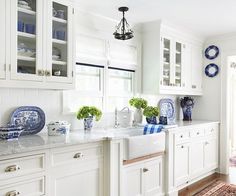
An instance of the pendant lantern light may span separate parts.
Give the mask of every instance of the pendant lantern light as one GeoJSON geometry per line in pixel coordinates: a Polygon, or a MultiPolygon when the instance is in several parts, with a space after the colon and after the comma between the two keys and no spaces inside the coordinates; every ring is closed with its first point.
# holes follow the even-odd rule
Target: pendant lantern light
{"type": "Polygon", "coordinates": [[[125,12],[126,12],[130,9],[127,7],[122,7],[118,8],[119,11],[123,13],[123,17],[119,23],[116,27],[116,31],[113,34],[116,40],[117,39],[122,40],[126,40],[130,39],[134,37],[133,32],[130,28],[130,27],[126,19],[125,18],[125,12]]]}

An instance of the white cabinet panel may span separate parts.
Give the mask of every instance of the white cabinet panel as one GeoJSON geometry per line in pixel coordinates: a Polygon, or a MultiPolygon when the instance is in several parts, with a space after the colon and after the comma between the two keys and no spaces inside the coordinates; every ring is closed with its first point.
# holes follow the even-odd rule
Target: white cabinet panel
{"type": "Polygon", "coordinates": [[[1,47],[0,48],[0,78],[3,79],[6,77],[6,70],[5,72],[6,64],[6,0],[2,0],[1,2],[0,11],[0,21],[1,25],[0,38],[1,47]]]}
{"type": "Polygon", "coordinates": [[[186,144],[182,144],[175,146],[174,158],[175,160],[174,167],[175,185],[178,186],[182,184],[187,183],[188,179],[189,179],[190,165],[189,159],[190,157],[190,147],[188,143],[186,144]]]}
{"type": "Polygon", "coordinates": [[[202,90],[202,48],[198,46],[192,45],[192,50],[191,54],[192,58],[191,58],[192,60],[191,65],[192,63],[191,80],[191,88],[193,91],[197,91],[201,92],[202,90]]]}
{"type": "Polygon", "coordinates": [[[142,176],[142,167],[139,166],[141,165],[135,165],[137,166],[132,166],[125,169],[124,176],[124,195],[127,196],[142,196],[143,194],[142,176]]]}
{"type": "Polygon", "coordinates": [[[190,172],[191,178],[197,177],[197,176],[201,175],[204,170],[204,143],[201,139],[200,141],[195,141],[191,143],[191,151],[190,156],[191,168],[190,172]]]}
{"type": "Polygon", "coordinates": [[[218,150],[217,139],[215,138],[210,138],[212,139],[207,139],[205,143],[204,156],[204,165],[205,169],[210,169],[215,168],[218,164],[218,150]]]}
{"type": "Polygon", "coordinates": [[[144,173],[144,184],[145,196],[154,196],[159,195],[162,191],[162,184],[163,186],[162,177],[162,168],[163,170],[162,164],[162,160],[160,159],[152,161],[146,163],[143,169],[144,173]],[[145,170],[146,168],[147,170],[147,171],[145,170]]]}

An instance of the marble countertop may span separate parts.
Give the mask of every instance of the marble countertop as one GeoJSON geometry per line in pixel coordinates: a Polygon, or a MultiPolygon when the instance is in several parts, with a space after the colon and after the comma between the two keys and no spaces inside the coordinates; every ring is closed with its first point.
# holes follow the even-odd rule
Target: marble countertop
{"type": "MultiPolygon", "coordinates": [[[[100,129],[93,129],[90,133],[86,133],[82,130],[77,130],[71,132],[65,136],[48,136],[47,133],[43,133],[35,135],[24,136],[20,137],[18,141],[8,141],[0,140],[0,156],[9,155],[39,150],[41,150],[59,147],[69,146],[82,144],[107,140],[118,139],[122,139],[131,135],[134,135],[130,129],[137,130],[142,134],[143,127],[135,127],[137,128],[104,129],[98,130],[100,129]]],[[[187,126],[191,126],[201,124],[214,123],[218,123],[211,121],[193,121],[189,122],[177,121],[177,125],[180,127],[187,126]]]]}

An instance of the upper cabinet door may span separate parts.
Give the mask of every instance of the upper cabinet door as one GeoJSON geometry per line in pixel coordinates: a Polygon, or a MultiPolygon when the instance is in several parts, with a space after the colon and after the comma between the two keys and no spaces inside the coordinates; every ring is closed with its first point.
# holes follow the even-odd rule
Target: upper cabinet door
{"type": "Polygon", "coordinates": [[[5,72],[6,64],[6,0],[2,0],[1,2],[0,11],[0,20],[2,25],[1,26],[2,30],[0,32],[0,42],[2,45],[0,49],[0,78],[3,79],[6,77],[6,70],[5,72]]]}
{"type": "Polygon", "coordinates": [[[47,28],[47,36],[46,34],[47,39],[45,44],[47,49],[47,60],[46,64],[47,64],[46,68],[45,73],[47,80],[53,82],[72,83],[73,71],[73,51],[74,46],[73,41],[73,10],[72,6],[69,2],[65,1],[55,0],[50,0],[46,2],[48,3],[47,18],[48,27],[47,28]]]}
{"type": "Polygon", "coordinates": [[[15,0],[11,0],[11,58],[10,62],[11,62],[10,68],[11,74],[11,79],[39,81],[43,79],[42,60],[42,11],[43,1],[39,0],[21,1],[15,0]]]}

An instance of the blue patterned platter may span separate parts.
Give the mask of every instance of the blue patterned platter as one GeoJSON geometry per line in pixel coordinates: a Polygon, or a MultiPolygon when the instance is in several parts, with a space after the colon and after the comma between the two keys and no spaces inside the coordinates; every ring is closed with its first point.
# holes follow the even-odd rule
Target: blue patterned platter
{"type": "Polygon", "coordinates": [[[174,101],[171,99],[161,99],[159,102],[160,116],[168,117],[167,118],[167,123],[170,124],[175,124],[175,112],[174,101]]]}
{"type": "Polygon", "coordinates": [[[24,106],[17,108],[12,114],[10,121],[11,126],[12,125],[19,126],[23,126],[24,128],[24,130],[21,135],[28,135],[35,134],[41,131],[45,125],[45,114],[42,109],[38,108],[40,107],[30,106],[24,106]]]}
{"type": "Polygon", "coordinates": [[[210,60],[212,60],[216,58],[217,58],[217,57],[219,54],[219,48],[217,46],[213,45],[209,46],[205,51],[205,57],[210,60]]]}

